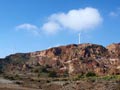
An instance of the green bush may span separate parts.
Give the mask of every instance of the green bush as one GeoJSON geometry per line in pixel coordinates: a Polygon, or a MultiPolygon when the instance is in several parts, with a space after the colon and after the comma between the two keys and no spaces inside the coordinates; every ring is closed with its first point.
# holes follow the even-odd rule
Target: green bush
{"type": "Polygon", "coordinates": [[[97,75],[93,72],[88,72],[86,75],[86,77],[93,77],[97,75]]]}
{"type": "Polygon", "coordinates": [[[77,77],[80,78],[84,78],[84,74],[82,72],[80,75],[79,73],[77,77]]]}
{"type": "Polygon", "coordinates": [[[5,75],[4,78],[12,80],[17,80],[21,79],[19,75],[17,74],[15,75],[5,75]]]}
{"type": "Polygon", "coordinates": [[[42,67],[41,70],[41,72],[48,73],[48,70],[44,67],[42,67]]]}
{"type": "Polygon", "coordinates": [[[38,66],[34,68],[30,71],[32,72],[37,73],[48,73],[48,71],[46,67],[45,67],[38,66]]]}
{"type": "Polygon", "coordinates": [[[57,73],[55,71],[51,71],[51,73],[50,71],[48,76],[51,77],[57,77],[57,73]]]}

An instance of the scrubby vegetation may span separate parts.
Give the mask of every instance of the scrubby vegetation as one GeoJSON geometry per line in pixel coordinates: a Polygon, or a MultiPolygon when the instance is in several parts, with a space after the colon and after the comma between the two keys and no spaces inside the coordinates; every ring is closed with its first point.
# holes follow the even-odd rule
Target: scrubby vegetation
{"type": "Polygon", "coordinates": [[[97,75],[93,72],[88,72],[86,75],[86,77],[92,77],[97,75]]]}
{"type": "Polygon", "coordinates": [[[4,75],[4,78],[11,80],[19,80],[23,77],[21,77],[17,74],[15,75],[4,75]]]}

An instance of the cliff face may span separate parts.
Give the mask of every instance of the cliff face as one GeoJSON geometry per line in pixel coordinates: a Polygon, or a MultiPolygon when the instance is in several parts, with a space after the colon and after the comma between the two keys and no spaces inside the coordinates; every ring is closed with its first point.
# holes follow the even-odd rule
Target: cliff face
{"type": "Polygon", "coordinates": [[[112,44],[108,46],[107,47],[107,48],[109,51],[111,57],[116,57],[120,58],[120,43],[116,44],[112,44]]]}
{"type": "Polygon", "coordinates": [[[31,53],[31,56],[34,56],[32,57],[37,56],[45,56],[54,57],[61,56],[61,59],[69,59],[67,58],[71,59],[75,57],[75,58],[79,56],[85,58],[91,57],[96,58],[98,56],[105,56],[106,53],[107,55],[107,49],[102,46],[93,44],[83,44],[77,45],[73,44],[73,45],[64,46],[52,48],[44,51],[37,52],[31,53]]]}
{"type": "MultiPolygon", "coordinates": [[[[34,52],[30,53],[22,54],[17,54],[11,55],[7,57],[3,60],[0,60],[0,64],[4,66],[1,66],[1,71],[8,74],[17,73],[17,74],[21,73],[35,75],[36,73],[37,72],[32,72],[35,70],[46,72],[56,72],[57,76],[62,76],[66,74],[67,75],[85,74],[89,72],[93,72],[97,74],[98,75],[117,74],[119,74],[120,72],[120,65],[119,67],[120,61],[120,44],[112,44],[108,46],[106,48],[100,45],[93,44],[89,44],[81,44],[77,45],[75,44],[64,46],[57,47],[48,49],[48,50],[34,52]]],[[[37,73],[37,74],[39,73],[38,71],[37,73]]]]}

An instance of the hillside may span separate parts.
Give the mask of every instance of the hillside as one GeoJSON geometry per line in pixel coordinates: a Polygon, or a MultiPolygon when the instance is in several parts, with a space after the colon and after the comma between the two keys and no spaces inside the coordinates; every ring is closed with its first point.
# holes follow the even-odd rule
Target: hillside
{"type": "Polygon", "coordinates": [[[107,49],[108,49],[110,54],[113,58],[117,57],[120,58],[120,43],[116,44],[112,44],[108,46],[107,45],[107,49]]]}
{"type": "Polygon", "coordinates": [[[29,90],[27,89],[36,90],[57,90],[55,89],[62,90],[113,90],[120,90],[119,83],[120,85],[120,43],[111,44],[106,47],[102,46],[103,45],[91,44],[87,43],[85,44],[78,44],[80,45],[73,44],[64,46],[56,47],[51,48],[46,50],[27,53],[18,53],[10,55],[3,59],[0,59],[0,90],[14,90],[12,89],[19,90],[29,90]]]}
{"type": "Polygon", "coordinates": [[[19,53],[8,56],[4,59],[1,59],[0,62],[0,72],[6,74],[6,75],[10,75],[15,74],[13,75],[30,76],[34,76],[47,77],[52,76],[48,74],[54,73],[56,77],[72,76],[77,75],[82,75],[86,74],[90,72],[94,73],[99,76],[108,75],[115,75],[120,73],[120,44],[112,44],[106,47],[106,48],[100,45],[92,44],[86,43],[88,44],[81,44],[77,45],[75,44],[64,46],[57,47],[51,48],[47,50],[40,51],[29,53],[19,53]]]}

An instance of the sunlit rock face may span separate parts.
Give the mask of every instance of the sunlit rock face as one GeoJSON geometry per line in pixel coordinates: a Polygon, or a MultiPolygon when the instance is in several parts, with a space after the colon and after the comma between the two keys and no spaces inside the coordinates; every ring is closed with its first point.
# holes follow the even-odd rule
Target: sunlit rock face
{"type": "Polygon", "coordinates": [[[108,46],[107,47],[107,48],[109,52],[111,57],[116,58],[120,58],[120,43],[116,44],[117,43],[113,44],[112,44],[108,46]]]}
{"type": "Polygon", "coordinates": [[[85,74],[89,72],[93,72],[97,74],[98,75],[104,75],[115,74],[119,74],[120,72],[120,44],[112,44],[106,47],[106,48],[103,46],[95,44],[91,44],[87,43],[85,44],[78,44],[80,45],[73,44],[65,46],[55,47],[51,48],[47,50],[39,51],[28,53],[19,53],[8,56],[4,59],[0,60],[0,69],[4,74],[4,72],[9,74],[16,73],[30,73],[34,75],[37,73],[31,72],[35,69],[39,67],[39,69],[44,68],[48,71],[47,72],[51,71],[55,71],[59,77],[67,73],[69,77],[70,76],[80,74],[85,74]]]}

